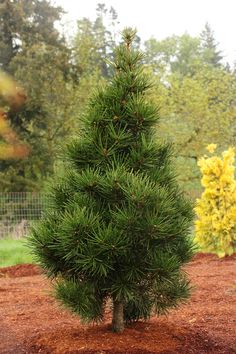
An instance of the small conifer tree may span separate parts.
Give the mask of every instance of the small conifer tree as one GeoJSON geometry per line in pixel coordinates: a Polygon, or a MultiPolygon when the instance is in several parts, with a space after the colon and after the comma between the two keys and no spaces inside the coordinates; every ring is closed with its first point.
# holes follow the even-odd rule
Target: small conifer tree
{"type": "Polygon", "coordinates": [[[110,298],[113,306],[112,328],[116,332],[123,332],[124,323],[141,319],[148,319],[152,313],[160,314],[186,300],[189,294],[189,282],[181,268],[192,256],[193,248],[189,232],[190,223],[192,219],[192,208],[177,187],[170,163],[171,147],[156,141],[153,134],[158,118],[158,110],[148,100],[146,94],[151,86],[149,79],[144,73],[142,64],[143,54],[131,47],[137,32],[127,28],[123,32],[123,42],[115,51],[115,59],[113,64],[114,76],[105,88],[100,90],[91,98],[80,135],[67,146],[64,176],[54,176],[49,195],[50,204],[42,220],[33,228],[30,243],[39,262],[49,276],[56,278],[55,287],[56,297],[86,321],[97,321],[103,318],[105,302],[110,298]]]}
{"type": "MultiPolygon", "coordinates": [[[[200,199],[197,199],[197,202],[195,210],[198,217],[195,223],[196,234],[195,240],[203,250],[218,254],[219,257],[223,257],[227,255],[232,255],[236,250],[236,182],[234,178],[234,157],[235,153],[233,148],[230,148],[222,153],[222,158],[215,156],[209,157],[205,156],[199,160],[198,164],[203,176],[201,181],[203,186],[205,189],[200,199]]],[[[214,153],[216,146],[215,144],[210,144],[207,148],[210,153],[214,153]]]]}

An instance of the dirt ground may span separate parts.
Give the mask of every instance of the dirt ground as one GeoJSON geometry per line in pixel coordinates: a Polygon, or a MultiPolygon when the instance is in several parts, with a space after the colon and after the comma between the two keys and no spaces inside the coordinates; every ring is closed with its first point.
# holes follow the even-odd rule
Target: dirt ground
{"type": "Polygon", "coordinates": [[[110,324],[111,314],[108,307],[104,323],[98,325],[82,326],[78,318],[64,310],[50,297],[50,282],[41,274],[40,269],[32,265],[21,265],[5,268],[0,268],[0,354],[38,353],[45,354],[55,353],[80,354],[119,354],[182,353],[186,354],[197,353],[217,353],[226,354],[236,353],[236,255],[223,259],[219,259],[213,255],[197,254],[187,267],[187,271],[192,282],[195,287],[190,301],[177,310],[171,311],[169,315],[151,319],[147,322],[139,322],[125,329],[124,334],[112,334],[110,324]]]}

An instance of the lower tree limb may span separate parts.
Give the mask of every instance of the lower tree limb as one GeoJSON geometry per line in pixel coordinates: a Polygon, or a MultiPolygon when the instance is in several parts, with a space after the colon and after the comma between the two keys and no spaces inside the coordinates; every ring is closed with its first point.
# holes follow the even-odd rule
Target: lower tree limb
{"type": "Polygon", "coordinates": [[[112,328],[113,332],[121,333],[124,329],[124,307],[123,302],[113,300],[113,311],[112,324],[112,328]]]}

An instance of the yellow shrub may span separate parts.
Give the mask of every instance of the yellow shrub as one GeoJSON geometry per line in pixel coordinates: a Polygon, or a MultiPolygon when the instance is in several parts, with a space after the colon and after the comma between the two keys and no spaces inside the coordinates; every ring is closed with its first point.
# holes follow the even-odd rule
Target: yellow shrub
{"type": "MultiPolygon", "coordinates": [[[[204,251],[217,253],[219,257],[222,257],[233,254],[236,250],[236,182],[234,178],[234,160],[235,152],[233,148],[230,148],[222,153],[222,157],[214,156],[209,157],[205,156],[198,161],[198,165],[200,168],[202,175],[201,183],[205,189],[200,199],[197,199],[195,210],[198,218],[195,223],[195,240],[204,251]]],[[[210,144],[207,148],[210,153],[214,153],[216,146],[215,144],[210,144]]]]}

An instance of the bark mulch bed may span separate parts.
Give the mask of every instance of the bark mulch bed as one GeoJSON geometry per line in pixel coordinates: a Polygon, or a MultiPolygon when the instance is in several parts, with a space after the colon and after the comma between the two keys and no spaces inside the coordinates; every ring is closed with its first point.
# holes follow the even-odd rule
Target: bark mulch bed
{"type": "Polygon", "coordinates": [[[79,319],[61,308],[58,304],[50,295],[50,283],[41,273],[40,269],[34,265],[19,265],[0,269],[0,354],[32,354],[36,353],[47,354],[56,353],[79,354],[143,354],[160,353],[164,354],[177,353],[189,354],[214,353],[227,354],[236,353],[236,255],[219,260],[215,255],[203,254],[197,254],[186,269],[195,288],[190,301],[176,310],[171,311],[169,315],[151,319],[147,322],[139,322],[125,329],[124,334],[112,334],[110,325],[111,313],[108,306],[104,323],[97,325],[81,325],[79,319]]]}

